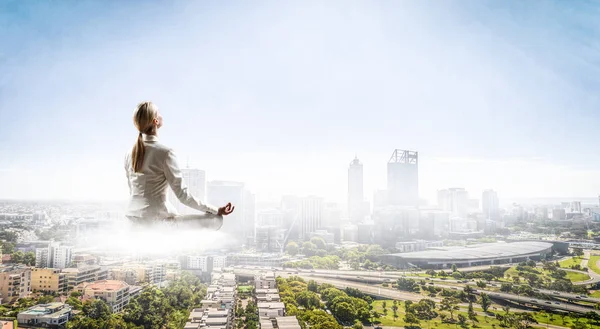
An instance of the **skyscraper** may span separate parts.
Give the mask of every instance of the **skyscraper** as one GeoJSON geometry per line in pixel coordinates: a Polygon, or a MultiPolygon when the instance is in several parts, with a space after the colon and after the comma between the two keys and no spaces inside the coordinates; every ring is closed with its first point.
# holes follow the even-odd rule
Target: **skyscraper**
{"type": "Polygon", "coordinates": [[[482,209],[485,219],[490,219],[494,220],[499,218],[499,202],[497,193],[493,190],[485,190],[482,194],[482,209]]]}
{"type": "Polygon", "coordinates": [[[323,199],[318,197],[313,196],[309,196],[301,199],[300,212],[300,237],[304,239],[309,237],[309,234],[314,232],[321,227],[322,223],[323,209],[323,199]]]}
{"type": "MultiPolygon", "coordinates": [[[[183,168],[181,171],[183,178],[183,182],[188,189],[194,197],[198,198],[200,201],[205,202],[206,198],[206,176],[204,171],[198,169],[183,168]]],[[[174,206],[179,214],[183,215],[196,213],[197,211],[193,209],[182,204],[174,193],[170,187],[168,190],[168,199],[170,203],[174,206]]]]}
{"type": "Polygon", "coordinates": [[[363,175],[363,166],[360,162],[356,156],[350,164],[348,170],[348,215],[350,222],[355,223],[361,222],[365,214],[364,213],[363,175]]]}
{"type": "Polygon", "coordinates": [[[405,206],[418,206],[419,200],[418,167],[418,152],[414,151],[402,150],[396,149],[392,155],[387,165],[387,179],[388,201],[390,205],[405,206]]]}
{"type": "Polygon", "coordinates": [[[244,197],[244,235],[248,240],[249,238],[253,244],[255,239],[256,219],[256,199],[254,194],[246,190],[244,197]]]}
{"type": "Polygon", "coordinates": [[[438,205],[442,210],[449,211],[453,216],[462,218],[466,218],[468,211],[468,192],[463,188],[449,188],[451,189],[438,190],[438,205]]]}
{"type": "Polygon", "coordinates": [[[207,203],[216,207],[221,207],[230,202],[236,207],[233,213],[225,217],[221,231],[231,234],[233,239],[237,239],[237,243],[246,243],[246,225],[245,221],[247,218],[245,215],[245,196],[244,183],[239,182],[221,181],[210,181],[207,185],[207,203]]]}

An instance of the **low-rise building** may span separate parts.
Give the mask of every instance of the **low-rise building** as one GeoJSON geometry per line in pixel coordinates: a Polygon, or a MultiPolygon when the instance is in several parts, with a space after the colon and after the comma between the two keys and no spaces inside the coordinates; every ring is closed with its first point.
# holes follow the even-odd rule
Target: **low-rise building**
{"type": "Polygon", "coordinates": [[[129,302],[130,298],[130,289],[128,284],[122,281],[110,280],[104,280],[90,283],[84,283],[77,287],[77,289],[84,297],[100,299],[104,301],[111,306],[113,313],[121,312],[129,302]]]}
{"type": "Polygon", "coordinates": [[[255,276],[255,289],[275,289],[276,287],[276,281],[275,274],[272,272],[267,272],[265,273],[261,273],[255,276]]]}
{"type": "Polygon", "coordinates": [[[274,318],[275,317],[283,317],[285,314],[285,307],[284,303],[280,302],[258,302],[257,305],[259,316],[260,317],[274,318]]]}
{"type": "Polygon", "coordinates": [[[281,301],[280,298],[279,294],[278,289],[272,288],[274,289],[266,289],[263,288],[259,289],[255,289],[255,298],[257,302],[277,302],[281,301]]]}
{"type": "Polygon", "coordinates": [[[18,312],[17,318],[18,322],[25,325],[44,326],[56,327],[65,325],[72,316],[72,309],[70,305],[62,303],[56,302],[57,303],[41,304],[37,305],[19,313],[18,312]]]}

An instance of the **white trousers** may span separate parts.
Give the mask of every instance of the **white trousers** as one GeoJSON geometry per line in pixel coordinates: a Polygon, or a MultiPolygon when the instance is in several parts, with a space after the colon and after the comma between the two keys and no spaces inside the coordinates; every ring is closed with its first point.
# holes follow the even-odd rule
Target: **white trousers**
{"type": "Polygon", "coordinates": [[[175,227],[182,230],[195,230],[193,229],[212,230],[217,231],[223,226],[223,216],[219,216],[206,213],[206,214],[181,215],[170,218],[163,219],[128,217],[133,225],[138,228],[148,228],[156,226],[167,225],[170,227],[175,227]]]}

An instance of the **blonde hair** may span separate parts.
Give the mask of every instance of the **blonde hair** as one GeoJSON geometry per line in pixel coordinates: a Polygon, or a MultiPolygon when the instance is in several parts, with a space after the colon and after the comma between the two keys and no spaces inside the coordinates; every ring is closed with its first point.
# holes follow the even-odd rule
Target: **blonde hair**
{"type": "Polygon", "coordinates": [[[132,165],[134,172],[140,172],[143,165],[145,150],[142,134],[154,134],[156,128],[153,122],[158,116],[158,108],[151,102],[143,102],[138,104],[133,115],[134,126],[138,129],[139,133],[137,140],[132,151],[132,165]]]}

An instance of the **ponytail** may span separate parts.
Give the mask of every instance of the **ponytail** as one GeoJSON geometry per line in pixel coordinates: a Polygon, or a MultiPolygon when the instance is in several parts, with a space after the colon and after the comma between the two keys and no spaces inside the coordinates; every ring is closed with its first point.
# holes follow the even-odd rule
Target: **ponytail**
{"type": "Polygon", "coordinates": [[[136,143],[133,148],[132,153],[132,167],[135,173],[140,172],[143,165],[145,151],[145,147],[143,142],[142,133],[140,132],[137,139],[136,143]]]}
{"type": "Polygon", "coordinates": [[[150,102],[142,102],[137,106],[133,116],[134,123],[139,133],[136,143],[132,150],[132,168],[136,173],[141,172],[143,165],[145,152],[145,148],[142,134],[149,134],[156,133],[156,128],[153,124],[153,120],[157,119],[158,111],[154,104],[150,102]]]}

